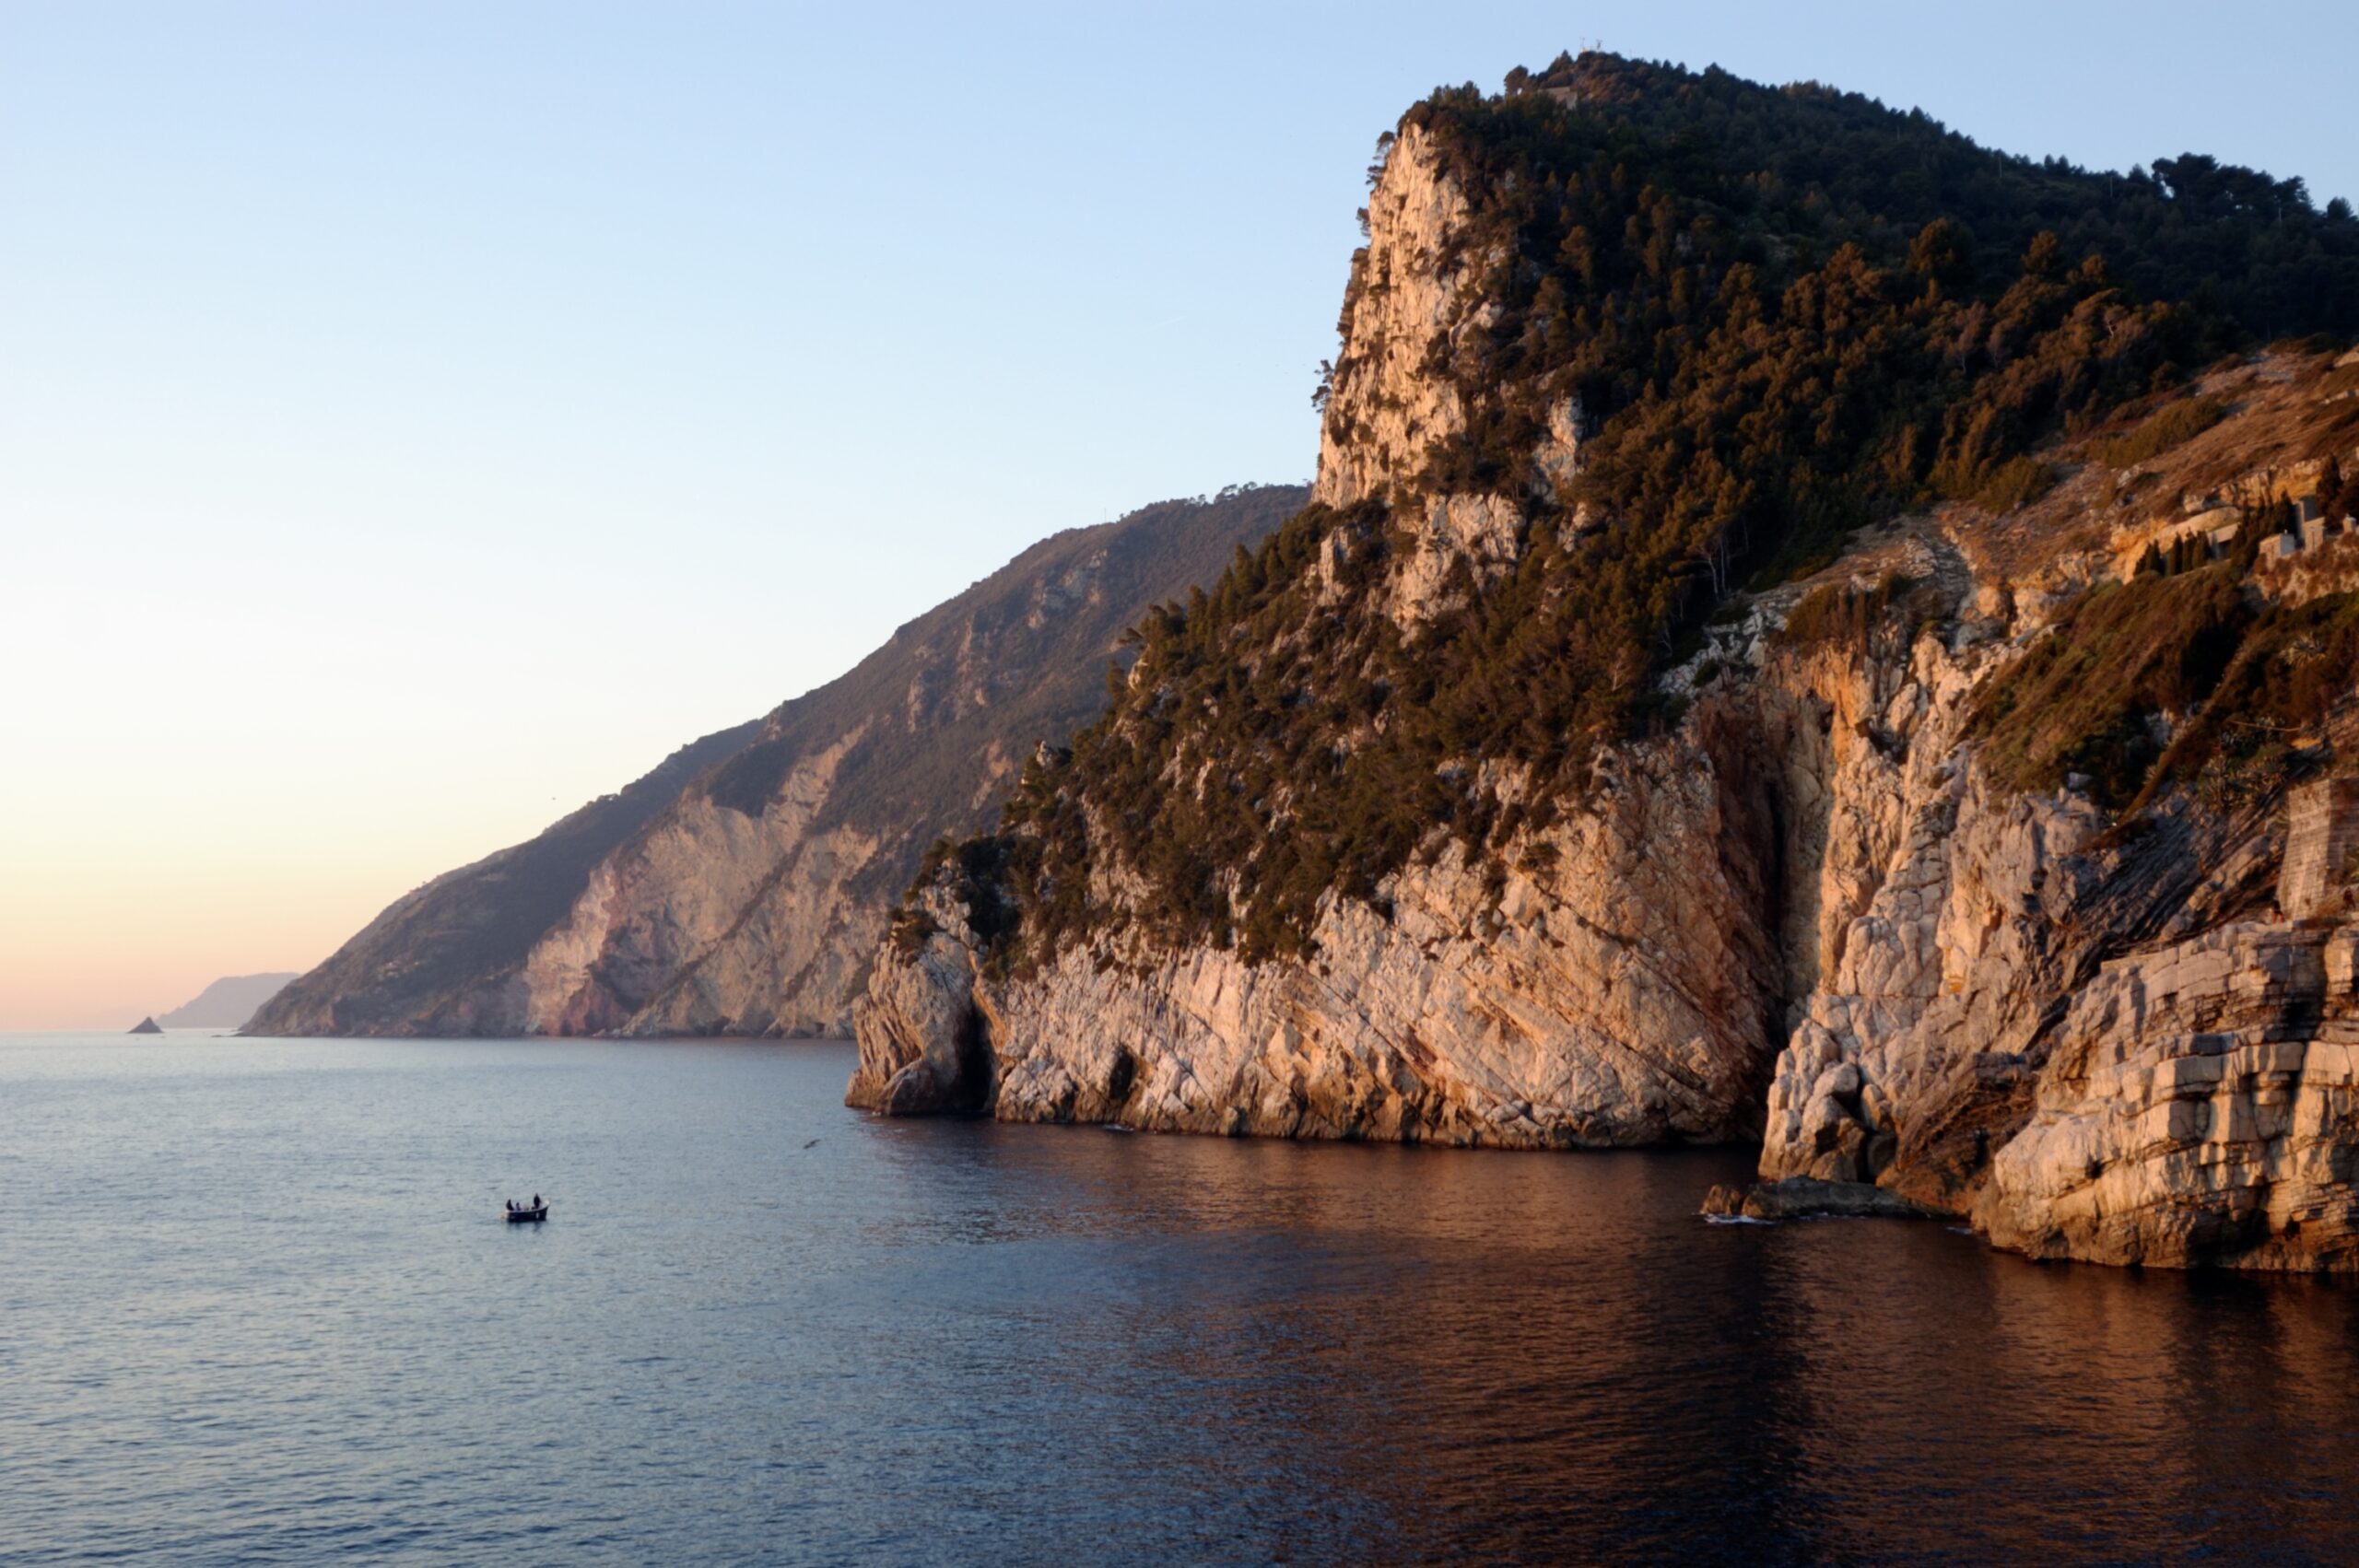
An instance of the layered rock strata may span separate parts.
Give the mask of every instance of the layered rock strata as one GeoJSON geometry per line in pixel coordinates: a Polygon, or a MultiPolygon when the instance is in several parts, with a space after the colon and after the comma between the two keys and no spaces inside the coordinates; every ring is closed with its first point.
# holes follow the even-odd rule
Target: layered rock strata
{"type": "Polygon", "coordinates": [[[2177,1266],[2202,1263],[2313,1270],[2359,1270],[2359,924],[2323,928],[2241,922],[2157,950],[2107,963],[2095,981],[2074,993],[2038,1083],[2031,1120],[1998,1152],[1972,1211],[1976,1223],[1999,1244],[2036,1257],[2177,1266]]]}

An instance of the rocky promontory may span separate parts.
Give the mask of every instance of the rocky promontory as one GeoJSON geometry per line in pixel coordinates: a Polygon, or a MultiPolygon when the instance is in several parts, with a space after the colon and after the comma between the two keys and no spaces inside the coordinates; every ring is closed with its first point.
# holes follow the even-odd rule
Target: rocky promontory
{"type": "MultiPolygon", "coordinates": [[[[2175,246],[2251,241],[2156,189],[2013,163],[1872,105],[1585,56],[1485,99],[1454,90],[1417,107],[1385,143],[1329,377],[1313,503],[1198,600],[1151,614],[1113,709],[1027,766],[996,830],[936,853],[904,902],[859,1004],[854,1106],[1205,1132],[1544,1147],[1759,1140],[1764,1187],[1723,1210],[1948,1213],[2034,1257],[2302,1269],[2359,1268],[2351,957],[2359,870],[2359,369],[2341,363],[2359,298],[2318,313],[2249,295],[2215,318],[2168,301],[2200,272],[2175,246]],[[1849,137],[2024,183],[1970,212],[1895,186],[1827,190],[1800,149],[1849,137]],[[2086,234],[2047,229],[2066,193],[2091,216],[2086,234]],[[2330,322],[2341,337],[2270,343],[2268,333],[2330,322]],[[2134,211],[2151,240],[2100,253],[2134,211]]],[[[2359,225],[2281,206],[2316,244],[2327,292],[2359,287],[2359,225]]]]}

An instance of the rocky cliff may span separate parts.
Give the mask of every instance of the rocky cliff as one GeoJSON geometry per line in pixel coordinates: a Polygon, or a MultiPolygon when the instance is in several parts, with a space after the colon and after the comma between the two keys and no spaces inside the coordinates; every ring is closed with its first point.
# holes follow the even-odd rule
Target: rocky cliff
{"type": "MultiPolygon", "coordinates": [[[[1128,686],[1108,716],[1027,769],[997,830],[933,860],[899,914],[860,1005],[852,1105],[1191,1130],[1531,1146],[1760,1139],[1764,1179],[1871,1188],[2041,1256],[2285,1267],[2354,1267],[2351,930],[2344,907],[2359,723],[2359,537],[2339,531],[2342,465],[2359,466],[2359,369],[2314,344],[2181,367],[2237,330],[2129,293],[2124,273],[2165,289],[2185,262],[2169,239],[2099,263],[2031,235],[1999,277],[1978,252],[2015,209],[1910,213],[1914,240],[1829,217],[1845,205],[1779,151],[1882,133],[1862,107],[1585,57],[1484,100],[1446,94],[1411,112],[1385,150],[1328,380],[1315,503],[1185,613],[1149,618],[1128,686]],[[2318,848],[2295,855],[2306,925],[2276,907],[2292,800],[2318,848]]],[[[2111,222],[2090,178],[1998,162],[2040,222],[2068,194],[2111,222]]],[[[1933,128],[1926,158],[1973,158],[1933,128]]]]}
{"type": "Polygon", "coordinates": [[[619,793],[588,804],[534,839],[445,875],[403,897],[321,966],[285,988],[248,1025],[248,1033],[283,1035],[800,1035],[842,1033],[892,903],[934,837],[977,828],[1036,743],[1062,737],[1104,704],[1107,665],[1123,629],[1151,605],[1208,579],[1303,501],[1300,487],[1239,486],[1210,501],[1163,502],[1110,523],[1060,533],[899,631],[852,672],[751,723],[698,741],[619,793]]]}

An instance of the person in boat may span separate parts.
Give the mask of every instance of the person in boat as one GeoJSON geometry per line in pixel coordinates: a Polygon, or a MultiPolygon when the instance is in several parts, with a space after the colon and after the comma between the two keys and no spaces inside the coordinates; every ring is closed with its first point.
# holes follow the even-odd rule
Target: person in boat
{"type": "Polygon", "coordinates": [[[511,1212],[515,1211],[517,1206],[513,1199],[505,1200],[507,1211],[511,1212]]]}
{"type": "Polygon", "coordinates": [[[533,1198],[530,1209],[536,1211],[542,1207],[542,1199],[536,1192],[533,1198]]]}

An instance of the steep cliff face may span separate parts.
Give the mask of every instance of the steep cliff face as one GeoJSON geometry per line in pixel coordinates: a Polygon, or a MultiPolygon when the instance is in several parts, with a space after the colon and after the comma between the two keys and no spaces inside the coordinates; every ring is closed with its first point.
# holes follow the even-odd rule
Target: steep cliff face
{"type": "Polygon", "coordinates": [[[2359,1270],[2359,922],[2329,929],[2247,922],[2107,963],[2097,977],[2073,993],[2038,1082],[2031,1121],[1997,1153],[1972,1214],[1996,1243],[2036,1256],[2177,1266],[2208,1261],[2262,1268],[2359,1270]]]}
{"type": "Polygon", "coordinates": [[[899,1110],[979,1099],[1010,1120],[1108,1120],[1172,1130],[1518,1146],[1626,1145],[1741,1136],[1753,1123],[1782,977],[1766,884],[1778,859],[1778,826],[1743,782],[1759,761],[1734,749],[1738,736],[1703,721],[1693,733],[1629,753],[1587,811],[1527,843],[1522,860],[1496,881],[1456,847],[1385,882],[1385,909],[1342,898],[1321,908],[1312,961],[1250,964],[1234,951],[1198,944],[1154,954],[1068,949],[1045,971],[1019,981],[986,982],[963,906],[941,903],[923,946],[881,962],[860,1016],[862,1059],[851,1103],[899,1110]],[[988,1062],[966,1042],[988,1040],[988,1062]]]}
{"type": "Polygon", "coordinates": [[[1105,669],[1122,630],[1152,604],[1208,579],[1304,500],[1301,488],[1242,486],[1208,502],[1170,502],[1045,541],[967,592],[912,622],[851,673],[750,724],[699,741],[621,793],[586,806],[534,840],[440,878],[403,898],[318,969],[289,985],[248,1025],[248,1033],[335,1035],[804,1035],[843,1032],[891,905],[933,838],[979,827],[1035,743],[1062,737],[1104,704],[1105,669]]]}
{"type": "MultiPolygon", "coordinates": [[[[1739,228],[1727,205],[1686,228],[1672,191],[1696,146],[1683,141],[1621,231],[1646,252],[1612,289],[1611,230],[1578,205],[1640,176],[1579,155],[1593,132],[1626,160],[1655,108],[1614,118],[1649,82],[1605,61],[1483,107],[1453,99],[1405,120],[1373,191],[1326,400],[1315,504],[1187,614],[1147,623],[1129,689],[1108,717],[1027,769],[999,829],[928,867],[868,978],[850,1103],[902,1115],[953,1109],[1191,1131],[1543,1146],[1760,1138],[1763,1178],[1844,1184],[1978,1221],[1999,1243],[2045,1256],[2346,1268],[2354,1258],[2345,937],[2271,923],[2289,788],[2349,766],[2359,708],[2359,534],[2283,541],[2278,512],[2359,461],[2359,369],[2311,349],[2225,359],[2192,386],[2178,380],[2185,320],[2123,300],[2091,263],[2064,282],[2048,239],[2002,297],[1952,297],[1954,230],[1927,222],[1900,283],[1841,254],[1767,304],[1756,273],[1805,248],[1739,228]],[[1919,427],[1842,436],[1847,405],[1925,407],[1919,427]],[[1855,509],[1834,532],[1814,532],[1841,470],[1855,509]],[[1736,258],[1719,283],[1678,263],[1723,243],[1736,258]],[[2225,535],[2178,543],[2215,511],[2225,535]]],[[[2180,263],[2160,252],[2130,260],[2162,280],[2180,263]]],[[[1788,111],[1745,99],[1757,129],[1788,111]]]]}
{"type": "MultiPolygon", "coordinates": [[[[1584,809],[1497,859],[1449,843],[1387,877],[1373,898],[1322,897],[1308,941],[1315,957],[1256,963],[1225,942],[1162,944],[1122,931],[1063,950],[1043,972],[999,984],[987,979],[964,904],[936,898],[921,946],[901,944],[878,965],[858,1024],[863,1051],[851,1102],[901,1112],[981,1102],[1006,1118],[1114,1120],[1167,1129],[1530,1146],[1725,1140],[1752,1129],[1786,976],[1775,923],[1780,829],[1751,780],[1768,762],[1738,728],[1704,715],[1676,734],[1607,757],[1584,809]]],[[[1520,500],[1506,492],[1414,492],[1429,447],[1462,432],[1466,411],[1448,368],[1453,345],[1488,328],[1492,313],[1470,278],[1466,201],[1414,124],[1395,141],[1370,203],[1370,244],[1355,260],[1345,309],[1346,344],[1325,404],[1316,501],[1332,514],[1383,508],[1402,533],[1372,576],[1352,557],[1367,551],[1348,525],[1326,532],[1308,569],[1317,600],[1353,614],[1375,609],[1409,634],[1478,593],[1521,555],[1529,530],[1520,500]]],[[[1115,905],[1151,906],[1157,895],[1115,866],[1101,891],[1115,905]]]]}
{"type": "MultiPolygon", "coordinates": [[[[1849,851],[1829,854],[1831,963],[1801,1004],[1768,1095],[1764,1178],[1874,1183],[1917,1204],[1971,1216],[2000,1244],[2038,1255],[2105,1261],[2346,1269],[2353,1266],[2353,1098],[2343,1055],[2353,1004],[2340,966],[2358,903],[2359,786],[2346,776],[2359,734],[2359,674],[2352,661],[2359,533],[2318,532],[2307,547],[2188,562],[2173,577],[2116,581],[2117,563],[2238,489],[2256,504],[2315,485],[2326,463],[2275,461],[2290,449],[2351,459],[2347,384],[2325,357],[2275,356],[2214,373],[2205,388],[2235,407],[2207,437],[2160,458],[2114,469],[2093,441],[2077,475],[2042,507],[1960,531],[1978,583],[1952,630],[1919,629],[1900,711],[1860,727],[1876,743],[1837,771],[1835,813],[1861,823],[1849,851]],[[2020,739],[2092,694],[2107,728],[2053,752],[2051,787],[2023,788],[2020,739]],[[2140,800],[2107,802],[2099,771],[2125,731],[2154,758],[2140,800]],[[2224,588],[2228,622],[2189,626],[2189,608],[2224,588]],[[2192,700],[2140,707],[2157,670],[2192,700]]],[[[1872,652],[1847,678],[1874,681],[1872,652]]]]}

